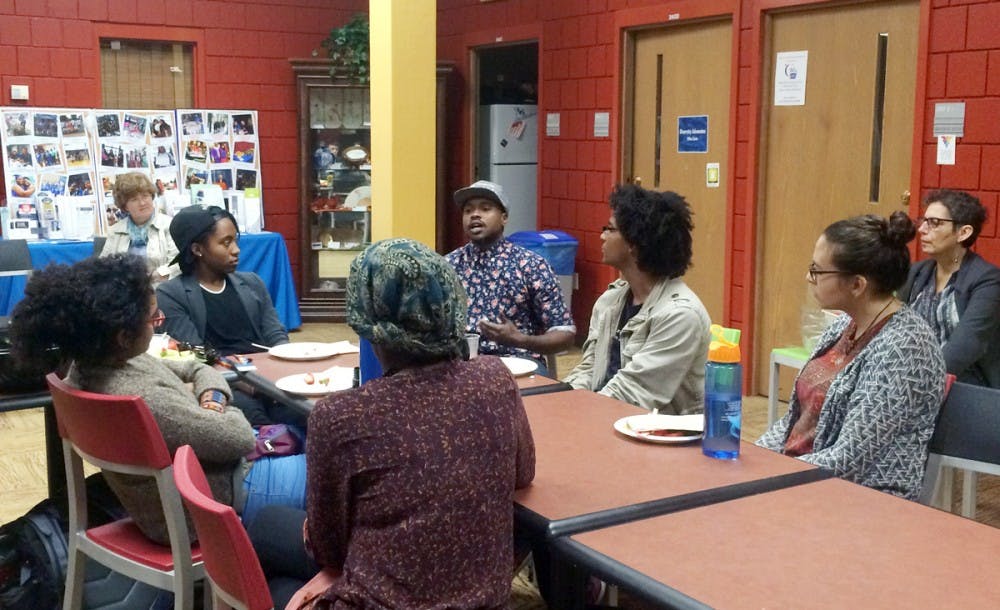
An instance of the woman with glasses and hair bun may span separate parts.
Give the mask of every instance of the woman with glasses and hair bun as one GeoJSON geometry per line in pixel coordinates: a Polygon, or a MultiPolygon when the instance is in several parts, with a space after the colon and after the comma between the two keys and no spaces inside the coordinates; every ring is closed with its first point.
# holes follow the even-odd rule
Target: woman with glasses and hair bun
{"type": "Polygon", "coordinates": [[[896,212],[888,219],[873,215],[860,216],[832,223],[817,240],[806,278],[820,307],[844,312],[819,339],[811,357],[794,382],[789,411],[758,440],[757,444],[830,470],[847,480],[909,499],[916,499],[920,489],[928,447],[944,392],[945,370],[941,350],[925,320],[893,295],[907,278],[910,258],[907,244],[917,232],[912,221],[902,212],[896,212]]]}
{"type": "Polygon", "coordinates": [[[979,235],[986,218],[986,210],[977,198],[962,191],[938,190],[930,193],[924,200],[924,215],[918,223],[921,249],[929,258],[912,266],[906,283],[899,293],[899,298],[908,303],[928,322],[942,347],[947,370],[960,381],[1000,389],[1000,269],[970,250],[979,235]]]}

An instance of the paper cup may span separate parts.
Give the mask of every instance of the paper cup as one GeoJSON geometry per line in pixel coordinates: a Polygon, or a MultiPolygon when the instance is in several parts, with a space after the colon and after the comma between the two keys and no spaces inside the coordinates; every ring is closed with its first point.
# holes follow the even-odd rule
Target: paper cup
{"type": "Polygon", "coordinates": [[[468,346],[469,352],[469,360],[478,357],[479,348],[480,334],[468,333],[465,335],[468,346]]]}

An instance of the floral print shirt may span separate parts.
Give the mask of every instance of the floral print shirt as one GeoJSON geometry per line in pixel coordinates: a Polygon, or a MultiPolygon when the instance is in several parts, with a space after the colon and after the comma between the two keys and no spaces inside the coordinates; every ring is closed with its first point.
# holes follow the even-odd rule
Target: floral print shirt
{"type": "MultiPolygon", "coordinates": [[[[510,320],[523,334],[540,335],[552,330],[563,330],[575,333],[576,329],[569,309],[565,306],[560,287],[553,270],[544,258],[503,238],[484,251],[470,243],[449,253],[446,258],[455,268],[467,292],[469,300],[468,332],[477,333],[478,322],[483,319],[499,322],[503,316],[510,320]]],[[[480,354],[509,355],[541,359],[541,355],[483,339],[480,344],[480,354]]]]}

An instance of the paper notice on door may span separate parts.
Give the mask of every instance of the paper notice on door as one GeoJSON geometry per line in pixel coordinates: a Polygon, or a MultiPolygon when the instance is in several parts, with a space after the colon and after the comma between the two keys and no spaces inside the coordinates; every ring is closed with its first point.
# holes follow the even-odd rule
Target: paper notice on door
{"type": "Polygon", "coordinates": [[[942,135],[937,137],[937,154],[936,159],[938,165],[955,165],[956,155],[956,136],[950,135],[942,135]]]}
{"type": "Polygon", "coordinates": [[[720,185],[720,163],[706,163],[706,187],[711,188],[718,188],[720,185]]]}
{"type": "Polygon", "coordinates": [[[808,51],[777,52],[774,74],[774,106],[785,106],[804,105],[806,88],[808,56],[808,51]]]}

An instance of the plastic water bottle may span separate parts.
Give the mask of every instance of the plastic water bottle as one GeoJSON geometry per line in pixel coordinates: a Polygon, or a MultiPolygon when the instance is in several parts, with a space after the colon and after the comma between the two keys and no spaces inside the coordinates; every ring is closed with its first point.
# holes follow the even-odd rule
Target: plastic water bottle
{"type": "Polygon", "coordinates": [[[381,365],[373,350],[371,343],[364,338],[359,337],[359,344],[360,352],[359,356],[360,370],[360,383],[363,384],[374,378],[381,377],[383,373],[381,365]]]}
{"type": "Polygon", "coordinates": [[[710,457],[721,459],[735,459],[739,456],[741,428],[742,372],[740,361],[740,352],[738,344],[728,341],[719,333],[714,336],[710,346],[705,379],[705,429],[702,444],[703,453],[710,457]]]}

